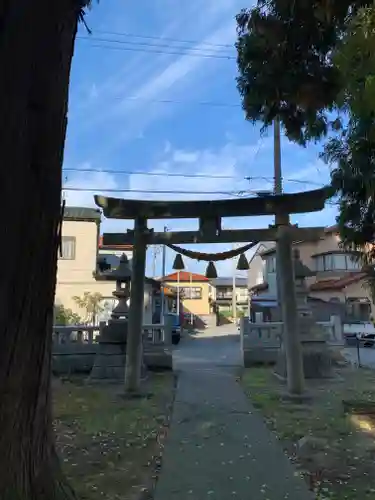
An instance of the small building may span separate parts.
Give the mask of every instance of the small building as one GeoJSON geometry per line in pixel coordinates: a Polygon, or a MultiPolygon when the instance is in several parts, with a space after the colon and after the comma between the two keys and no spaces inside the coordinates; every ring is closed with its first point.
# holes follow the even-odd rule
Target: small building
{"type": "MultiPolygon", "coordinates": [[[[127,256],[131,266],[132,250],[132,245],[108,246],[103,244],[103,240],[100,234],[101,212],[95,209],[83,207],[65,207],[62,229],[61,252],[58,257],[58,265],[55,298],[55,305],[64,307],[79,315],[83,321],[90,321],[86,316],[86,311],[79,307],[74,297],[82,297],[85,293],[101,295],[101,300],[98,306],[98,312],[95,316],[97,322],[109,319],[111,313],[117,302],[112,293],[115,287],[115,283],[101,278],[102,273],[115,269],[118,265],[122,254],[127,256]]],[[[160,282],[146,277],[145,282],[144,323],[152,323],[157,305],[157,298],[160,294],[160,282]]],[[[166,295],[167,311],[175,301],[176,294],[169,286],[166,295]]]]}
{"type": "Polygon", "coordinates": [[[213,289],[209,279],[205,276],[200,274],[183,271],[179,271],[166,276],[161,279],[168,288],[175,289],[183,305],[183,310],[185,315],[193,315],[195,323],[201,323],[207,325],[216,325],[216,317],[214,313],[213,294],[213,289]]]}
{"type": "MultiPolygon", "coordinates": [[[[366,275],[363,271],[356,252],[343,251],[340,245],[340,240],[336,225],[325,229],[324,233],[320,238],[293,242],[294,247],[299,249],[301,261],[315,274],[307,279],[308,297],[316,321],[328,321],[332,315],[340,316],[343,321],[369,321],[374,306],[370,298],[366,285],[366,275]]],[[[263,283],[255,284],[250,290],[252,316],[259,317],[262,313],[265,320],[279,321],[277,304],[276,259],[276,247],[263,251],[260,255],[264,262],[264,278],[263,283]]]]}
{"type": "Polygon", "coordinates": [[[233,308],[233,288],[235,283],[236,307],[237,311],[245,313],[248,311],[249,302],[248,279],[244,278],[236,277],[233,284],[233,277],[221,277],[213,279],[211,283],[215,291],[214,296],[215,303],[219,314],[226,314],[232,312],[233,308]]]}
{"type": "Polygon", "coordinates": [[[248,281],[248,289],[251,289],[256,286],[264,283],[265,275],[264,269],[265,263],[262,254],[266,251],[274,247],[276,243],[266,241],[268,242],[259,242],[256,246],[253,254],[249,260],[248,281]]]}

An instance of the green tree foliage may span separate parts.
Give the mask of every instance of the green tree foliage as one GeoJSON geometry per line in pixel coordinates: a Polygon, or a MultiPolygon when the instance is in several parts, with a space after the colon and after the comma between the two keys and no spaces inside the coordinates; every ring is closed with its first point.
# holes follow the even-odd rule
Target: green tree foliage
{"type": "Polygon", "coordinates": [[[95,325],[97,321],[98,315],[104,310],[104,306],[102,305],[103,297],[100,293],[84,292],[83,297],[75,296],[74,295],[73,299],[78,306],[85,311],[85,321],[90,322],[95,325]]]}
{"type": "Polygon", "coordinates": [[[339,137],[331,139],[325,147],[324,160],[335,165],[332,173],[332,184],[339,196],[340,208],[338,222],[341,236],[344,246],[363,251],[363,259],[367,264],[375,258],[375,252],[372,244],[375,239],[374,223],[375,219],[375,63],[375,3],[371,8],[361,9],[351,22],[342,40],[338,45],[334,58],[334,62],[345,77],[345,86],[338,99],[338,104],[349,112],[348,125],[339,137]]]}
{"type": "Polygon", "coordinates": [[[325,138],[330,131],[339,136],[328,141],[323,156],[328,163],[336,163],[332,175],[332,185],[339,198],[340,214],[338,220],[344,245],[364,248],[367,243],[374,241],[373,225],[374,221],[375,153],[374,122],[375,90],[375,43],[374,0],[258,0],[256,8],[241,11],[237,17],[238,31],[237,49],[239,74],[237,84],[247,119],[254,122],[259,121],[267,128],[278,115],[288,138],[302,145],[310,141],[325,138]],[[344,128],[340,116],[345,116],[344,128]]]}
{"type": "Polygon", "coordinates": [[[62,325],[64,326],[78,324],[82,323],[82,320],[79,315],[75,313],[70,309],[66,308],[62,305],[54,305],[54,323],[57,325],[62,325]]]}
{"type": "Polygon", "coordinates": [[[330,122],[329,113],[335,106],[335,99],[341,89],[340,73],[331,61],[331,54],[341,35],[349,9],[355,2],[344,0],[327,1],[319,0],[259,0],[255,8],[241,11],[237,17],[238,39],[237,43],[239,76],[237,80],[238,89],[242,97],[246,118],[252,121],[261,121],[266,128],[278,115],[289,139],[305,145],[307,141],[325,136],[329,130],[329,125],[336,126],[336,122],[330,122]]]}

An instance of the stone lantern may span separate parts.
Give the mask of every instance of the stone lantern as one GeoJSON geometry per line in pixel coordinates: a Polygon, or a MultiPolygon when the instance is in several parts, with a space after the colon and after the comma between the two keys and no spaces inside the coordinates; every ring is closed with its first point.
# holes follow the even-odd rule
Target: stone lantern
{"type": "Polygon", "coordinates": [[[111,314],[112,321],[119,320],[124,320],[128,321],[129,310],[129,306],[128,304],[130,296],[130,291],[131,271],[127,256],[123,254],[120,259],[119,266],[114,270],[102,274],[107,280],[116,282],[116,288],[112,294],[118,301],[118,303],[113,310],[111,314]]]}
{"type": "Polygon", "coordinates": [[[129,265],[128,259],[124,253],[120,259],[119,266],[113,270],[103,272],[100,277],[102,280],[113,281],[116,283],[113,295],[118,301],[111,314],[111,318],[107,324],[101,325],[99,340],[98,350],[90,377],[92,379],[123,380],[124,375],[128,329],[129,302],[130,292],[131,270],[129,265]]]}
{"type": "MultiPolygon", "coordinates": [[[[294,265],[295,287],[297,305],[298,325],[302,348],[304,374],[306,379],[323,378],[331,376],[331,356],[325,336],[324,329],[317,324],[313,318],[312,311],[308,303],[308,288],[306,284],[306,278],[316,275],[301,261],[299,250],[294,249],[293,254],[294,265]]],[[[277,362],[276,373],[283,378],[286,378],[286,360],[284,348],[282,348],[277,362]]]]}

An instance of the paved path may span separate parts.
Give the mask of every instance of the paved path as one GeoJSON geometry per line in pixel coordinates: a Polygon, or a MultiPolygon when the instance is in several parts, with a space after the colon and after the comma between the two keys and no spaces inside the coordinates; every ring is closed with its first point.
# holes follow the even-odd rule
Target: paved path
{"type": "Polygon", "coordinates": [[[156,487],[155,500],[283,500],[312,500],[303,480],[295,475],[295,471],[274,436],[265,426],[261,418],[248,401],[235,379],[235,368],[239,363],[239,340],[235,332],[227,336],[221,334],[219,329],[209,339],[207,332],[183,343],[175,352],[175,363],[180,375],[171,427],[164,454],[162,472],[156,487]]]}

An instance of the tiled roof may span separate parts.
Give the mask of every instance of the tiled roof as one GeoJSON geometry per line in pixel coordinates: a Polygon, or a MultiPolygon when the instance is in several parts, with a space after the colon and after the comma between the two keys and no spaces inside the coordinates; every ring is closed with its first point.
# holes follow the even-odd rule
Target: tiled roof
{"type": "MultiPolygon", "coordinates": [[[[212,285],[216,287],[225,286],[232,286],[233,284],[233,278],[231,277],[221,277],[214,279],[211,281],[212,285]]],[[[247,278],[244,278],[236,277],[235,281],[235,285],[238,287],[247,287],[247,278]]]]}
{"type": "Polygon", "coordinates": [[[96,221],[100,222],[101,218],[101,211],[98,209],[89,208],[85,207],[70,207],[66,206],[64,209],[64,220],[87,221],[96,221]]]}
{"type": "Polygon", "coordinates": [[[268,290],[269,286],[267,282],[263,282],[265,283],[261,283],[257,284],[250,288],[250,292],[251,291],[256,293],[257,292],[268,290]]]}
{"type": "Polygon", "coordinates": [[[99,249],[108,250],[115,250],[132,251],[133,249],[133,245],[128,244],[122,245],[104,245],[103,242],[103,236],[100,236],[99,241],[99,249]]]}
{"type": "Polygon", "coordinates": [[[171,282],[191,282],[189,281],[196,282],[207,282],[210,280],[205,276],[200,274],[192,273],[185,271],[180,271],[179,273],[175,272],[161,279],[164,281],[171,282]]]}
{"type": "Polygon", "coordinates": [[[271,255],[275,253],[276,251],[276,246],[273,247],[260,252],[259,255],[262,256],[271,255]]]}
{"type": "Polygon", "coordinates": [[[346,276],[341,278],[317,281],[310,286],[310,291],[315,291],[336,290],[340,290],[354,283],[361,281],[366,275],[366,273],[357,272],[355,273],[350,273],[346,276]]]}

